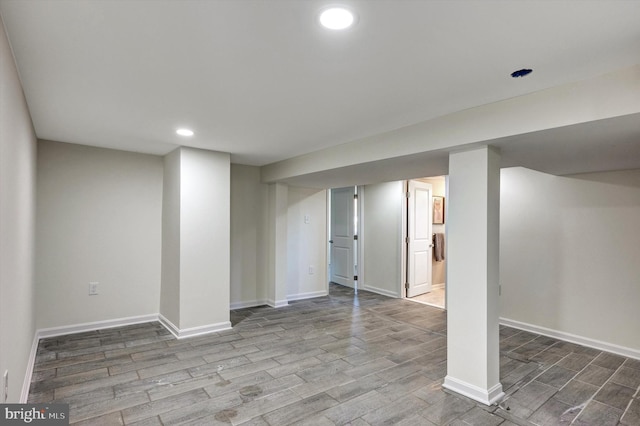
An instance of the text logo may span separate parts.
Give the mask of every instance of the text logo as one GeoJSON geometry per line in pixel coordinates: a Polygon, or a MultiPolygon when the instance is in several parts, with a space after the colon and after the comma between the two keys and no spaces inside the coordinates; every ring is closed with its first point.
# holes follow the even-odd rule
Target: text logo
{"type": "Polygon", "coordinates": [[[0,404],[0,426],[9,425],[29,425],[50,426],[69,425],[69,404],[0,404]]]}

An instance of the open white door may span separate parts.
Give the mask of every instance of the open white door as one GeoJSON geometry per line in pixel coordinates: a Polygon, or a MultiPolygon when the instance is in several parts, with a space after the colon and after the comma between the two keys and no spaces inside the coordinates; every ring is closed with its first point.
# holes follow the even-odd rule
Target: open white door
{"type": "Polygon", "coordinates": [[[354,277],[355,273],[354,262],[354,205],[355,187],[331,189],[331,238],[330,242],[331,248],[331,281],[345,286],[354,287],[354,277]]]}
{"type": "Polygon", "coordinates": [[[432,283],[432,198],[432,184],[412,180],[408,182],[407,225],[407,297],[413,297],[430,291],[432,283]]]}

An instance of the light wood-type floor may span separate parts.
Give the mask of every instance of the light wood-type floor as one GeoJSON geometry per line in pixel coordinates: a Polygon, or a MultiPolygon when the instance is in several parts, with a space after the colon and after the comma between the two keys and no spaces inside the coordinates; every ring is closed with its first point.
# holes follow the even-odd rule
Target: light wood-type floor
{"type": "Polygon", "coordinates": [[[39,345],[30,396],[30,402],[69,402],[71,423],[94,425],[163,425],[176,424],[207,425],[376,425],[547,425],[640,425],[640,362],[511,328],[501,327],[501,381],[508,397],[498,406],[485,407],[466,398],[442,391],[441,384],[446,372],[446,313],[442,310],[404,300],[392,299],[362,291],[355,297],[351,289],[332,285],[330,296],[295,302],[284,308],[261,307],[232,311],[233,329],[204,337],[176,340],[157,322],[41,340],[39,345]]]}

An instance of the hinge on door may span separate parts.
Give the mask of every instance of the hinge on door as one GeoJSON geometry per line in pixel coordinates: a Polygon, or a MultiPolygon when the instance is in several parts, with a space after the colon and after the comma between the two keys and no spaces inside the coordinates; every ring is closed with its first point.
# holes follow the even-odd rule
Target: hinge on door
{"type": "Polygon", "coordinates": [[[406,198],[410,198],[411,194],[408,190],[405,194],[406,198]]]}
{"type": "Polygon", "coordinates": [[[358,194],[354,194],[354,199],[357,200],[358,198],[358,194]]]}
{"type": "Polygon", "coordinates": [[[405,241],[407,244],[410,243],[410,239],[411,238],[407,237],[406,236],[405,241]]]}
{"type": "Polygon", "coordinates": [[[409,284],[407,281],[405,284],[405,288],[408,289],[409,289],[409,284]]]}
{"type": "Polygon", "coordinates": [[[354,235],[354,240],[358,241],[356,240],[358,240],[358,235],[354,235]]]}
{"type": "Polygon", "coordinates": [[[358,276],[356,275],[354,275],[354,281],[358,281],[358,276]]]}

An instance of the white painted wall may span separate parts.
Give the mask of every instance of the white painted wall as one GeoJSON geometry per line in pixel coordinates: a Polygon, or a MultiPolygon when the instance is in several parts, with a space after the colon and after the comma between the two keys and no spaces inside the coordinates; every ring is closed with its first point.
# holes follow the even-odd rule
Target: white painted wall
{"type": "Polygon", "coordinates": [[[599,173],[561,177],[549,175],[522,168],[502,169],[500,278],[502,287],[501,317],[633,349],[640,355],[640,237],[640,170],[599,173]]]}
{"type": "Polygon", "coordinates": [[[266,275],[264,254],[267,249],[266,245],[265,234],[266,227],[263,218],[266,214],[268,186],[260,182],[260,167],[231,164],[231,287],[230,292],[231,306],[235,308],[264,304],[266,299],[266,275]]]}
{"type": "Polygon", "coordinates": [[[327,195],[325,190],[312,189],[295,187],[289,187],[288,195],[287,232],[288,245],[287,250],[288,261],[287,294],[287,299],[291,300],[326,295],[328,291],[327,262],[326,254],[327,250],[327,215],[327,195]],[[313,267],[313,274],[309,273],[309,267],[313,267]],[[305,216],[308,216],[309,223],[305,223],[305,216]]]}
{"type": "Polygon", "coordinates": [[[450,154],[449,165],[450,172],[449,181],[452,206],[448,213],[449,231],[448,238],[447,329],[447,374],[443,386],[488,405],[492,404],[503,396],[499,378],[499,309],[498,302],[499,280],[499,255],[500,157],[498,151],[486,146],[450,154]]]}
{"type": "Polygon", "coordinates": [[[180,321],[177,325],[182,329],[190,329],[196,327],[229,327],[230,283],[230,154],[183,147],[180,150],[180,321]]]}
{"type": "Polygon", "coordinates": [[[180,147],[164,158],[164,184],[162,256],[163,260],[161,286],[161,320],[181,337],[229,328],[230,278],[230,154],[185,147],[180,147]]]}
{"type": "Polygon", "coordinates": [[[402,231],[402,206],[404,194],[402,181],[398,181],[364,186],[363,195],[360,199],[363,217],[362,243],[363,249],[364,277],[360,284],[364,289],[395,297],[401,297],[402,231]]]}
{"type": "Polygon", "coordinates": [[[288,186],[280,183],[268,184],[268,199],[266,212],[267,218],[267,253],[267,273],[266,298],[267,304],[273,307],[281,307],[288,305],[286,295],[287,291],[288,261],[287,256],[288,236],[288,222],[287,218],[288,210],[288,186]]]}
{"type": "Polygon", "coordinates": [[[162,256],[160,302],[160,314],[175,325],[179,325],[180,313],[180,192],[180,151],[176,150],[164,157],[162,212],[162,256]]]}
{"type": "Polygon", "coordinates": [[[36,303],[38,328],[47,328],[158,313],[159,307],[161,244],[161,212],[163,167],[162,158],[157,156],[40,140],[38,146],[36,303]],[[88,296],[88,283],[99,282],[99,296],[88,296]]]}
{"type": "MultiPolygon", "coordinates": [[[[34,278],[33,274],[34,256],[36,164],[36,138],[29,113],[2,20],[0,19],[0,241],[0,378],[5,371],[9,371],[9,383],[8,402],[19,402],[24,379],[28,368],[29,356],[35,331],[34,308],[34,278]]],[[[4,402],[4,387],[0,385],[0,402],[4,402]]]]}

